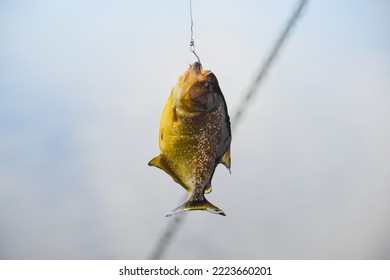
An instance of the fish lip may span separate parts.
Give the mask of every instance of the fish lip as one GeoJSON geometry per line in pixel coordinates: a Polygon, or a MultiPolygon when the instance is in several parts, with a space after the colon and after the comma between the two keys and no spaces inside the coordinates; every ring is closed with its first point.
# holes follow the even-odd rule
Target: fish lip
{"type": "Polygon", "coordinates": [[[190,66],[190,70],[192,73],[193,76],[194,74],[197,78],[198,79],[203,79],[203,78],[208,76],[213,73],[209,70],[203,70],[202,64],[200,62],[196,62],[191,65],[190,66]]]}
{"type": "Polygon", "coordinates": [[[192,64],[191,67],[192,71],[196,74],[200,73],[202,70],[202,66],[200,62],[196,62],[192,64]]]}

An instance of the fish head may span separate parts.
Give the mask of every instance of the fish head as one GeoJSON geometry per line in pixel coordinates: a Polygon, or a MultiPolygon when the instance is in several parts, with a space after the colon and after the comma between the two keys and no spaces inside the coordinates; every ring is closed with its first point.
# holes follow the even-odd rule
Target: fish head
{"type": "Polygon", "coordinates": [[[221,96],[221,91],[216,77],[210,70],[203,70],[202,65],[198,62],[194,62],[179,79],[173,89],[175,105],[183,111],[192,112],[211,112],[215,107],[219,97],[221,96]]]}

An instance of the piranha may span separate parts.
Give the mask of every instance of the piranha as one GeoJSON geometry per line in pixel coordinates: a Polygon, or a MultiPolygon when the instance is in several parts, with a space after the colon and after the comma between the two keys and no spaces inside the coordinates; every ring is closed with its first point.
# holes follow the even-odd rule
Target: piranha
{"type": "Polygon", "coordinates": [[[162,113],[159,132],[159,140],[160,154],[149,162],[150,166],[158,167],[168,174],[190,194],[184,203],[170,212],[167,216],[190,210],[205,210],[212,213],[226,216],[223,211],[209,202],[204,195],[212,191],[211,182],[216,166],[221,162],[230,172],[231,160],[230,156],[231,134],[230,120],[225,99],[220,88],[216,77],[211,71],[203,70],[200,62],[194,62],[180,78],[172,90],[162,113]]]}

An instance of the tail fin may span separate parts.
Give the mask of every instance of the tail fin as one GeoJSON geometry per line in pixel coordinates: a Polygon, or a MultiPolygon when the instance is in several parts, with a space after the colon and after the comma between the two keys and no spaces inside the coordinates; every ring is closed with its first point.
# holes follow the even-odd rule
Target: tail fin
{"type": "Polygon", "coordinates": [[[225,216],[227,216],[226,215],[223,210],[220,209],[209,202],[206,198],[202,197],[201,200],[195,200],[191,199],[191,194],[184,203],[178,207],[174,209],[169,213],[165,216],[168,217],[185,211],[200,210],[205,210],[211,213],[220,215],[225,216]]]}

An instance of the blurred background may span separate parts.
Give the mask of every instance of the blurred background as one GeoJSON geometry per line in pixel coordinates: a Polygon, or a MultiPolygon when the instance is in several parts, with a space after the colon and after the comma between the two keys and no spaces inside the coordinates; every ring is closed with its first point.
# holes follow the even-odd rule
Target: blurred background
{"type": "MultiPolygon", "coordinates": [[[[149,257],[170,220],[164,215],[181,203],[186,192],[162,171],[148,166],[148,161],[158,154],[158,131],[161,112],[173,85],[195,58],[189,51],[190,23],[188,1],[84,1],[66,0],[4,1],[0,1],[0,259],[144,259],[149,257]]],[[[332,1],[311,1],[234,132],[232,146],[232,175],[222,165],[217,168],[213,181],[213,191],[207,198],[226,212],[226,218],[200,211],[189,213],[162,258],[171,259],[390,259],[390,2],[385,0],[367,1],[332,1]]],[[[232,115],[261,67],[262,63],[297,2],[292,0],[260,1],[193,0],[194,34],[196,49],[205,69],[210,69],[216,74],[232,115]]]]}

